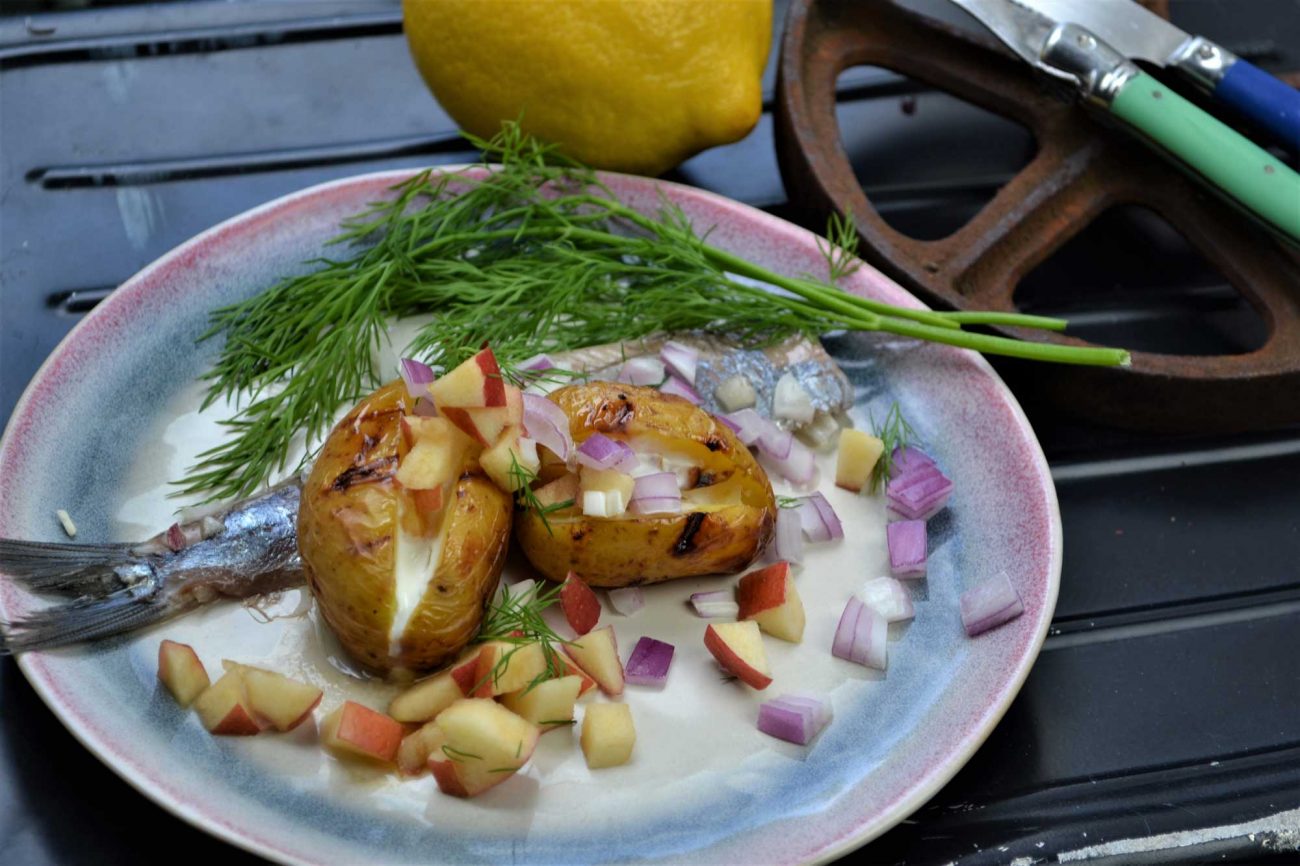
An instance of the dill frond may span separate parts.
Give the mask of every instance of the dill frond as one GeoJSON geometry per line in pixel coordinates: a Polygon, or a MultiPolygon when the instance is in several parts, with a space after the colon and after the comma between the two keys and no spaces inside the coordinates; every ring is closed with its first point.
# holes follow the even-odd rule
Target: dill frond
{"type": "Polygon", "coordinates": [[[905,448],[915,443],[917,435],[903,415],[899,405],[895,400],[879,425],[869,411],[869,421],[873,434],[883,442],[884,448],[872,471],[870,482],[870,492],[874,494],[889,480],[892,465],[893,455],[896,449],[905,448]]]}

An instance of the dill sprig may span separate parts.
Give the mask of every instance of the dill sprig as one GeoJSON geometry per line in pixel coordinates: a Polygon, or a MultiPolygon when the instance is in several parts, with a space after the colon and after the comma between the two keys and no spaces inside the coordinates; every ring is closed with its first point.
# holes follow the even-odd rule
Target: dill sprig
{"type": "Polygon", "coordinates": [[[917,440],[915,432],[903,415],[899,405],[895,400],[886,414],[883,421],[878,424],[869,410],[868,415],[873,434],[883,442],[884,448],[872,471],[870,482],[870,492],[874,494],[887,482],[891,472],[894,452],[900,448],[906,448],[917,440]]]}
{"type": "Polygon", "coordinates": [[[837,284],[843,279],[851,275],[859,269],[861,262],[857,257],[859,238],[850,218],[838,212],[832,212],[828,220],[827,231],[824,239],[818,239],[818,246],[827,262],[828,281],[832,284],[837,284]]]}
{"type": "Polygon", "coordinates": [[[803,499],[799,497],[795,497],[779,495],[776,498],[778,508],[784,509],[797,508],[801,506],[803,499]]]}
{"type": "Polygon", "coordinates": [[[555,584],[543,589],[540,584],[535,584],[523,593],[512,594],[509,586],[503,586],[499,600],[489,606],[474,642],[496,641],[511,644],[510,649],[501,654],[491,670],[471,689],[471,693],[486,682],[497,682],[506,671],[511,657],[526,645],[537,643],[541,645],[547,668],[533,679],[523,691],[527,692],[543,681],[563,676],[566,668],[560,657],[557,647],[569,643],[555,632],[541,614],[559,598],[561,584],[555,584]]]}
{"type": "MultiPolygon", "coordinates": [[[[361,397],[394,372],[373,369],[372,350],[384,340],[389,319],[436,313],[402,352],[448,370],[489,342],[508,377],[519,380],[518,363],[537,353],[636,339],[652,332],[703,331],[722,333],[745,345],[766,345],[797,334],[813,337],[831,330],[881,331],[989,352],[1057,362],[1109,365],[1128,363],[1127,352],[1023,341],[961,330],[964,322],[1062,329],[1062,320],[1006,313],[947,313],[896,307],[847,293],[828,282],[779,275],[707,243],[680,208],[664,199],[656,215],[645,215],[617,201],[592,173],[508,123],[492,141],[467,136],[495,166],[490,172],[418,173],[391,188],[391,195],[346,221],[328,249],[342,252],[308,262],[315,270],[282,279],[260,294],[215,310],[202,340],[224,338],[217,362],[208,374],[205,407],[224,397],[235,401],[235,415],[223,422],[230,436],[201,454],[177,492],[217,500],[246,495],[285,470],[291,445],[301,436],[314,443],[325,435],[339,407],[361,397]],[[765,291],[750,280],[784,289],[783,294],[765,291]]],[[[828,251],[833,277],[854,266],[850,225],[832,222],[828,251]]]]}
{"type": "Polygon", "coordinates": [[[520,464],[513,450],[511,456],[511,464],[508,470],[508,476],[515,491],[516,500],[523,508],[534,511],[539,517],[549,535],[554,536],[548,517],[551,513],[569,508],[575,504],[575,500],[569,499],[545,505],[539,500],[531,486],[537,479],[537,474],[520,464]]]}

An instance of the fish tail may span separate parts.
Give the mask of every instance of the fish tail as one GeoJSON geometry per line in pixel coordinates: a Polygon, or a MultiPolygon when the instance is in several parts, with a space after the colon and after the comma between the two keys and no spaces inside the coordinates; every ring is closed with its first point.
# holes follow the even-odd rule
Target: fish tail
{"type": "Polygon", "coordinates": [[[146,559],[134,552],[132,544],[72,544],[24,541],[0,538],[0,574],[8,575],[32,591],[78,597],[103,598],[142,578],[151,576],[153,570],[146,559]]]}
{"type": "Polygon", "coordinates": [[[146,581],[131,587],[113,592],[99,598],[84,598],[40,610],[9,623],[0,623],[0,655],[52,648],[129,631],[159,622],[179,612],[177,608],[165,602],[160,593],[161,583],[146,581]]]}

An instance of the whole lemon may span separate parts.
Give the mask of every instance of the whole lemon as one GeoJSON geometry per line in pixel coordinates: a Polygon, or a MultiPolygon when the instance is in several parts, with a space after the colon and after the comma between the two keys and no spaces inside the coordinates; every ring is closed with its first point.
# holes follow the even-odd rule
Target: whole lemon
{"type": "Polygon", "coordinates": [[[462,128],[484,138],[497,133],[503,121],[521,119],[523,130],[558,145],[567,154],[593,167],[653,175],[671,168],[698,151],[745,137],[761,114],[761,78],[771,38],[772,0],[404,0],[404,26],[413,59],[437,100],[462,128]]]}

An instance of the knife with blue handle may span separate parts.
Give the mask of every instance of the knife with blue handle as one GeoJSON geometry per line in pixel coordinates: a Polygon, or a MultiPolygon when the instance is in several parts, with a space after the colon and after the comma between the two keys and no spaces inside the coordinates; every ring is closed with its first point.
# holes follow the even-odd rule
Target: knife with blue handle
{"type": "Polygon", "coordinates": [[[1026,5],[1057,21],[1066,21],[1082,26],[1130,59],[1142,59],[1182,74],[1205,92],[1267,131],[1292,153],[1300,154],[1300,92],[1205,37],[1190,35],[1132,0],[1022,0],[1026,5]]]}
{"type": "Polygon", "coordinates": [[[1300,242],[1300,176],[1279,159],[1178,95],[1087,29],[1071,22],[1058,22],[1014,0],[950,0],[970,12],[1018,56],[1042,72],[1074,85],[1089,103],[1124,124],[1166,156],[1170,156],[1271,227],[1295,242],[1300,242]]]}

